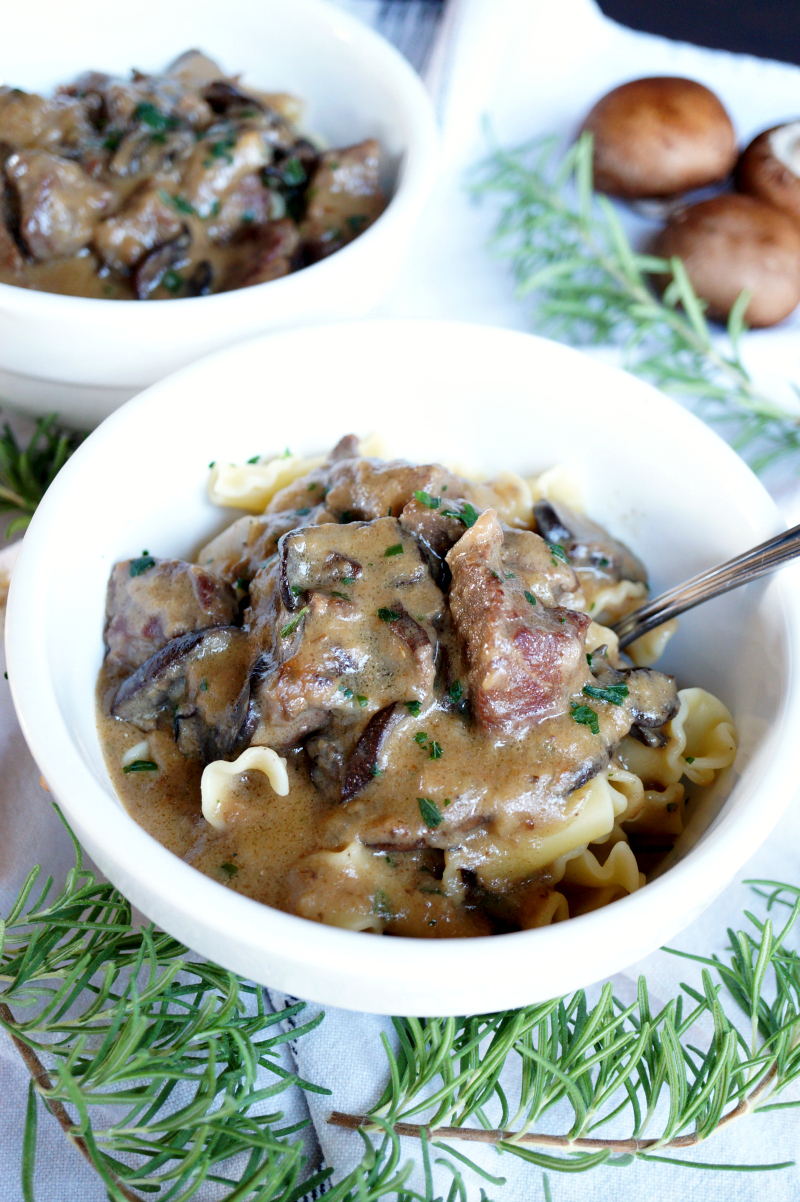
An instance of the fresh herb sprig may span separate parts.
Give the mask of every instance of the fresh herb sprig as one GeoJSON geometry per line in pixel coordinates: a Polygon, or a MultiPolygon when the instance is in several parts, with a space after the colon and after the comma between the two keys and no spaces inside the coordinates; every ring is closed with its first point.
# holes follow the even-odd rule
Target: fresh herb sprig
{"type": "Polygon", "coordinates": [[[43,495],[63,465],[83,439],[83,435],[59,427],[57,416],[53,414],[38,421],[27,446],[21,446],[7,422],[0,435],[0,512],[15,512],[19,515],[11,521],[6,531],[7,538],[26,528],[43,495]]]}
{"type": "Polygon", "coordinates": [[[740,345],[749,294],[743,293],[733,307],[727,325],[727,350],[720,349],[680,258],[667,260],[633,250],[612,203],[593,189],[591,134],[585,134],[559,158],[556,138],[539,139],[512,151],[497,149],[483,167],[474,189],[476,196],[496,198],[502,205],[493,248],[510,262],[520,299],[532,302],[536,328],[574,345],[614,345],[621,348],[625,367],[669,392],[695,400],[706,420],[721,423],[736,450],[745,451],[757,472],[779,459],[800,452],[800,415],[789,411],[758,390],[741,360],[740,345]],[[656,276],[667,283],[662,295],[652,284],[656,276]]]}

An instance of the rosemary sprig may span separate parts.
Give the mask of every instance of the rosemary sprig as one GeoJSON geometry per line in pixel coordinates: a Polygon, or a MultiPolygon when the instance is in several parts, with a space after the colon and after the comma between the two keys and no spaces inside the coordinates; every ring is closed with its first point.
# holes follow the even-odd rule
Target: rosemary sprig
{"type": "Polygon", "coordinates": [[[747,452],[757,472],[782,457],[800,451],[800,415],[785,409],[758,390],[743,364],[739,351],[749,294],[741,294],[727,324],[727,352],[720,350],[680,258],[666,260],[633,250],[611,201],[593,191],[591,134],[585,134],[557,161],[557,142],[554,138],[540,139],[512,151],[497,149],[482,169],[474,194],[499,198],[501,210],[494,243],[497,253],[509,260],[520,298],[532,301],[535,323],[544,332],[575,345],[615,345],[621,348],[625,366],[668,392],[696,399],[706,419],[723,423],[735,449],[747,452]],[[662,296],[653,288],[653,275],[668,282],[662,296]]]}
{"type": "MultiPolygon", "coordinates": [[[[600,1165],[664,1159],[692,1167],[747,1171],[784,1169],[791,1164],[721,1165],[682,1160],[681,1154],[748,1114],[800,1105],[777,1098],[800,1074],[800,953],[793,945],[800,908],[800,889],[776,882],[751,882],[762,889],[769,910],[782,903],[791,911],[781,930],[747,912],[751,930],[730,933],[729,958],[688,956],[702,965],[702,988],[685,985],[654,1015],[643,978],[635,1002],[623,1006],[606,984],[592,1005],[586,992],[517,1010],[460,1019],[394,1019],[398,1051],[385,1040],[388,1084],[379,1102],[369,1114],[332,1113],[331,1123],[360,1131],[365,1150],[360,1163],[324,1195],[331,1202],[435,1202],[434,1165],[449,1174],[448,1202],[476,1197],[463,1178],[466,1167],[495,1192],[506,1182],[463,1152],[469,1144],[489,1145],[540,1170],[582,1172],[600,1165]],[[424,1195],[409,1186],[414,1161],[403,1162],[402,1138],[416,1139],[425,1183],[424,1195]],[[541,1129],[567,1115],[561,1132],[541,1129]]],[[[271,1100],[291,1087],[328,1092],[285,1071],[274,1058],[278,1044],[305,1036],[323,1017],[284,1033],[276,1024],[301,1012],[302,1003],[278,1015],[265,1012],[260,989],[211,964],[191,958],[178,942],[152,928],[132,929],[129,905],[115,889],[84,870],[76,843],[76,864],[58,895],[49,878],[37,893],[39,870],[34,869],[0,929],[0,1020],[32,1075],[21,1171],[26,1202],[33,1198],[37,1113],[43,1104],[102,1179],[112,1202],[187,1201],[208,1181],[222,1187],[228,1202],[295,1202],[330,1178],[329,1169],[308,1175],[298,1134],[304,1124],[288,1125],[271,1100]],[[119,1118],[109,1123],[108,1108],[118,1109],[119,1118]]]]}
{"type": "Polygon", "coordinates": [[[667,1160],[698,1168],[774,1171],[793,1164],[711,1165],[664,1155],[696,1147],[734,1121],[757,1111],[800,1105],[799,1101],[777,1102],[778,1095],[800,1077],[800,954],[787,944],[800,916],[800,889],[776,882],[751,882],[769,887],[768,906],[790,899],[791,913],[777,935],[771,922],[746,913],[753,930],[730,933],[730,958],[686,956],[703,966],[700,991],[688,984],[656,1014],[652,1014],[646,980],[640,977],[636,1002],[624,1007],[607,982],[593,1006],[584,992],[517,1010],[465,1019],[393,1019],[399,1045],[396,1052],[385,1042],[389,1083],[376,1107],[366,1115],[332,1113],[330,1122],[344,1127],[392,1132],[453,1153],[450,1141],[487,1144],[544,1169],[579,1173],[604,1164],[626,1165],[634,1160],[667,1160]],[[540,1130],[541,1121],[558,1107],[572,1114],[562,1134],[540,1130]],[[712,1032],[702,1048],[695,1045],[704,1020],[712,1032]],[[597,1134],[610,1123],[628,1130],[613,1136],[597,1134]],[[743,1027],[731,1020],[730,1009],[745,1014],[743,1027]],[[658,1114],[661,1130],[649,1133],[658,1114]],[[515,1095],[508,1094],[508,1081],[515,1082],[515,1095]]]}
{"type": "Polygon", "coordinates": [[[298,1126],[287,1125],[272,1100],[294,1085],[318,1089],[284,1070],[275,1058],[278,1045],[310,1031],[322,1017],[284,1034],[277,1023],[302,1011],[302,1003],[280,1016],[265,1010],[261,989],[210,963],[194,960],[177,941],[151,927],[133,929],[129,904],[110,884],[100,883],[83,866],[76,842],[76,864],[56,897],[51,877],[40,888],[38,867],[33,870],[0,930],[0,1021],[32,1075],[32,1090],[26,1118],[23,1165],[26,1199],[32,1198],[38,1104],[43,1103],[100,1177],[112,1202],[136,1202],[145,1196],[187,1202],[207,1180],[229,1188],[229,1199],[274,1199],[289,1202],[328,1176],[325,1172],[300,1186],[305,1160],[298,1126]],[[100,1124],[97,1107],[116,1110],[118,1118],[100,1124]]]}
{"type": "Polygon", "coordinates": [[[25,528],[42,497],[60,469],[82,440],[83,435],[59,427],[57,414],[39,419],[27,446],[21,447],[7,422],[0,434],[0,512],[18,512],[18,516],[11,521],[6,532],[7,537],[25,528]]]}

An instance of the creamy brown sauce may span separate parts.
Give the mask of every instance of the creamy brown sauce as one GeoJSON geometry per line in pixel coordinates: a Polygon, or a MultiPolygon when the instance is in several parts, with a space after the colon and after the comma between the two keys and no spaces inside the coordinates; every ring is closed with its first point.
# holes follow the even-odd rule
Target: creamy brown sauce
{"type": "MultiPolygon", "coordinates": [[[[106,668],[97,683],[100,739],[114,786],[130,814],[160,842],[205,874],[263,903],[322,922],[379,932],[431,937],[477,935],[547,923],[620,896],[621,886],[592,887],[565,862],[591,843],[603,862],[627,836],[617,823],[606,776],[623,768],[616,751],[632,731],[657,744],[679,704],[672,679],[598,650],[587,654],[588,608],[613,582],[644,578],[639,561],[596,526],[565,508],[525,507],[523,482],[475,485],[437,467],[366,460],[344,439],[326,463],[277,493],[264,516],[238,522],[200,552],[197,565],[144,557],[115,566],[109,591],[106,668]],[[202,815],[201,779],[205,762],[236,759],[245,747],[271,747],[287,760],[289,792],[281,797],[261,771],[233,775],[219,799],[222,830],[202,815]],[[123,762],[146,739],[145,767],[125,773],[123,762]],[[537,520],[554,541],[546,542],[532,529],[537,520]]],[[[631,857],[627,881],[628,891],[640,883],[631,857]]]]}

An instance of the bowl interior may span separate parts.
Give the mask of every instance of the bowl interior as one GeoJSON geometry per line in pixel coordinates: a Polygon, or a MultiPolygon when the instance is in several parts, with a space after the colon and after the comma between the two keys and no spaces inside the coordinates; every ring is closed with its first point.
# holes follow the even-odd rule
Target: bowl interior
{"type": "Polygon", "coordinates": [[[93,717],[95,677],[101,661],[105,586],[113,561],[147,550],[157,556],[191,555],[204,537],[240,515],[221,512],[206,499],[207,466],[211,460],[244,460],[257,453],[324,450],[346,432],[381,432],[393,455],[464,462],[492,473],[505,467],[528,475],[563,462],[583,481],[587,512],[631,545],[649,567],[654,593],[759,542],[781,525],[764,488],[727,446],[691,415],[635,379],[551,342],[505,331],[433,322],[369,322],[276,334],[224,351],[158,384],[111,416],[87,441],[51,488],[25,540],[10,599],[8,633],[11,686],[32,750],[68,817],[107,873],[150,915],[207,954],[269,983],[324,1002],[398,1013],[461,1013],[529,1002],[599,978],[646,954],[699,912],[754,849],[786,804],[778,784],[791,765],[786,736],[799,711],[792,650],[800,604],[788,578],[776,578],[713,601],[685,616],[663,664],[683,685],[696,684],[718,694],[735,716],[742,744],[735,768],[720,781],[706,813],[710,828],[677,866],[638,894],[601,911],[553,928],[482,941],[481,955],[497,972],[468,973],[470,941],[371,940],[266,910],[174,860],[126,816],[106,776],[93,717]],[[503,953],[512,940],[537,948],[534,958],[503,953]],[[450,960],[454,973],[430,973],[432,960],[450,960]],[[750,815],[760,806],[757,829],[750,815]]]}

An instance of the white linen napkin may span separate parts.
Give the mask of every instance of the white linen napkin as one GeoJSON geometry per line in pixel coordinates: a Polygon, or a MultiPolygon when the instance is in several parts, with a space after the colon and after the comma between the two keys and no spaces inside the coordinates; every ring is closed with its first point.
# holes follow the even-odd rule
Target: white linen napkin
{"type": "MultiPolygon", "coordinates": [[[[431,77],[444,130],[443,176],[402,280],[381,311],[392,315],[439,316],[528,329],[525,311],[513,298],[509,273],[483,249],[493,222],[490,210],[473,208],[463,189],[465,172],[486,153],[480,120],[486,113],[503,144],[521,142],[540,132],[569,132],[599,95],[623,79],[650,73],[688,74],[709,84],[723,97],[744,140],[769,123],[795,116],[800,96],[800,69],[701,49],[629,31],[607,20],[589,0],[452,0],[443,35],[432,61],[431,77]]],[[[307,1102],[324,1158],[340,1177],[361,1159],[359,1136],[327,1124],[331,1109],[361,1113],[377,1100],[386,1079],[380,1032],[392,1033],[388,1019],[329,1009],[321,1027],[292,1046],[300,1075],[333,1089],[333,1097],[309,1095],[307,1102]]],[[[0,678],[0,908],[4,911],[30,866],[39,861],[59,879],[71,862],[71,847],[50,806],[11,709],[7,684],[0,678]]],[[[584,1176],[549,1175],[555,1202],[598,1202],[613,1194],[617,1202],[672,1202],[783,1202],[800,1194],[800,1172],[738,1175],[640,1163],[622,1172],[603,1167],[584,1176]]],[[[796,1119],[790,1110],[744,1120],[687,1158],[729,1164],[784,1161],[797,1153],[796,1119]]],[[[105,1192],[77,1153],[67,1148],[57,1124],[41,1117],[36,1202],[101,1202],[105,1192]]],[[[0,1039],[0,1201],[22,1202],[19,1173],[27,1077],[7,1039],[0,1039]]],[[[778,330],[748,335],[747,356],[762,380],[780,386],[798,372],[799,322],[795,317],[778,330]]],[[[682,950],[723,952],[727,925],[739,926],[742,909],[753,902],[748,888],[736,883],[675,942],[682,950]]],[[[748,866],[746,874],[800,882],[800,809],[796,803],[748,866]]],[[[485,1187],[494,1202],[525,1202],[543,1197],[540,1170],[484,1148],[475,1158],[509,1181],[505,1188],[485,1187]]],[[[654,996],[666,1001],[682,980],[693,979],[692,966],[659,952],[614,980],[618,995],[628,997],[637,972],[646,972],[654,996]]],[[[773,485],[787,519],[800,518],[800,487],[783,477],[773,485]]],[[[481,1182],[466,1171],[470,1202],[479,1198],[481,1182]]],[[[298,1095],[292,1102],[293,1118],[306,1113],[306,1102],[298,1095]]],[[[419,1146],[404,1140],[404,1155],[414,1158],[419,1146]]],[[[450,1179],[442,1170],[436,1184],[446,1194],[450,1179]]],[[[366,0],[349,0],[346,7],[359,12],[366,0]]],[[[282,994],[270,994],[276,1009],[286,1004],[282,994]]],[[[420,1173],[411,1182],[422,1190],[420,1173]]]]}

